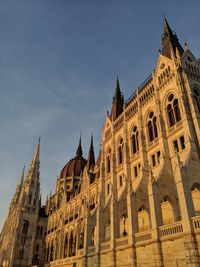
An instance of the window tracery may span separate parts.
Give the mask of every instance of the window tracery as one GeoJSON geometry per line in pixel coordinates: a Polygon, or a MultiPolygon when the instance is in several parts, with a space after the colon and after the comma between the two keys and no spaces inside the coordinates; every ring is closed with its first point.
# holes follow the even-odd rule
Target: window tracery
{"type": "Polygon", "coordinates": [[[168,98],[167,111],[167,115],[170,128],[171,127],[181,120],[181,116],[180,112],[179,103],[177,98],[175,98],[173,94],[170,94],[168,98]]]}
{"type": "Polygon", "coordinates": [[[134,154],[138,152],[139,150],[139,135],[138,131],[137,126],[134,126],[132,133],[131,139],[132,143],[132,153],[134,154]]]}
{"type": "Polygon", "coordinates": [[[148,129],[148,133],[149,139],[150,142],[154,140],[154,139],[158,137],[157,122],[157,118],[154,114],[154,112],[150,112],[147,125],[148,129]]]}
{"type": "Polygon", "coordinates": [[[118,151],[118,160],[119,164],[122,164],[123,162],[123,150],[124,146],[123,139],[122,137],[119,142],[118,151]]]}

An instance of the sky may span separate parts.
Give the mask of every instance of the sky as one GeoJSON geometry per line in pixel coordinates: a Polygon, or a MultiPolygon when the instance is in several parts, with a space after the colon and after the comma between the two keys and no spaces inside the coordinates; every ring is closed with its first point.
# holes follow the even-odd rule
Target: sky
{"type": "Polygon", "coordinates": [[[126,100],[155,68],[161,44],[161,37],[163,29],[163,13],[166,16],[171,27],[177,34],[183,46],[186,40],[195,57],[200,58],[200,1],[196,0],[169,1],[155,0],[104,0],[100,1],[94,0],[0,0],[0,230],[7,215],[9,205],[25,163],[27,172],[38,138],[41,137],[41,152],[40,156],[41,166],[41,189],[44,203],[47,194],[55,189],[56,179],[65,164],[75,155],[81,131],[84,156],[87,157],[89,147],[91,132],[94,136],[95,152],[97,156],[101,142],[101,131],[107,112],[111,107],[117,77],[118,75],[121,88],[126,100]]]}

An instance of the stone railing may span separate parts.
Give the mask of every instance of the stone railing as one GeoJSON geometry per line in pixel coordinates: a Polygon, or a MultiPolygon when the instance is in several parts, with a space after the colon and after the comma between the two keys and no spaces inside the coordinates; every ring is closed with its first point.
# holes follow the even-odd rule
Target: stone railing
{"type": "Polygon", "coordinates": [[[136,233],[135,236],[135,241],[136,243],[141,242],[147,241],[151,239],[151,230],[147,230],[145,231],[136,233]]]}
{"type": "Polygon", "coordinates": [[[160,237],[166,237],[174,235],[181,234],[183,231],[183,227],[181,222],[175,222],[175,223],[167,225],[166,225],[159,227],[160,235],[160,237]]]}
{"type": "Polygon", "coordinates": [[[128,238],[126,235],[125,237],[121,237],[117,239],[116,240],[116,247],[118,247],[128,245],[128,238]]]}
{"type": "Polygon", "coordinates": [[[200,215],[199,215],[197,216],[196,216],[192,218],[191,218],[195,232],[197,230],[200,230],[200,215]]]}
{"type": "Polygon", "coordinates": [[[101,246],[101,250],[105,250],[110,249],[110,241],[105,241],[107,242],[101,243],[100,248],[101,246]]]}

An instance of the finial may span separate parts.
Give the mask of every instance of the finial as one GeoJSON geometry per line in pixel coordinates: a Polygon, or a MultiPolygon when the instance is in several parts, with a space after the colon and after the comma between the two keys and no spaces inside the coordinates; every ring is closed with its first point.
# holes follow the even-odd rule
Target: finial
{"type": "Polygon", "coordinates": [[[38,139],[38,143],[40,144],[41,138],[40,136],[38,139]]]}
{"type": "Polygon", "coordinates": [[[185,50],[189,49],[188,48],[188,45],[186,41],[185,42],[185,50]]]}

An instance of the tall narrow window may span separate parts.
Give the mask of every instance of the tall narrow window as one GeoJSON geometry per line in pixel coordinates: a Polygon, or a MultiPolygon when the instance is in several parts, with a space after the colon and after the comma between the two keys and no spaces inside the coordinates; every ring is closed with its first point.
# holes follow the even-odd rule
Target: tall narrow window
{"type": "Polygon", "coordinates": [[[148,130],[149,140],[150,142],[154,140],[154,139],[158,137],[157,123],[157,119],[153,112],[150,112],[149,117],[148,123],[147,124],[148,130]]]}
{"type": "Polygon", "coordinates": [[[118,152],[118,160],[119,164],[122,164],[123,160],[123,139],[121,138],[119,143],[118,152]]]}
{"type": "Polygon", "coordinates": [[[173,94],[170,94],[168,98],[167,111],[167,113],[169,125],[171,127],[181,120],[181,116],[180,112],[179,103],[177,98],[176,97],[175,99],[173,94]]]}
{"type": "Polygon", "coordinates": [[[136,125],[133,129],[132,138],[132,151],[134,155],[137,151],[139,151],[139,145],[138,134],[139,136],[138,131],[136,125]]]}
{"type": "Polygon", "coordinates": [[[111,169],[111,164],[110,160],[111,154],[111,149],[109,149],[107,154],[106,163],[107,167],[106,165],[107,173],[110,173],[111,169]]]}
{"type": "Polygon", "coordinates": [[[123,178],[121,174],[119,177],[119,186],[121,187],[123,184],[123,178]]]}

